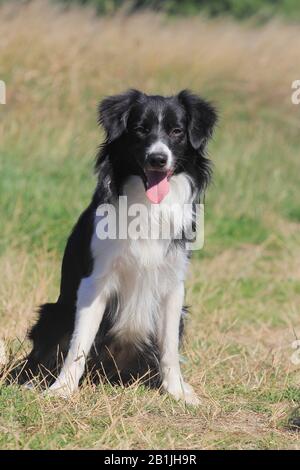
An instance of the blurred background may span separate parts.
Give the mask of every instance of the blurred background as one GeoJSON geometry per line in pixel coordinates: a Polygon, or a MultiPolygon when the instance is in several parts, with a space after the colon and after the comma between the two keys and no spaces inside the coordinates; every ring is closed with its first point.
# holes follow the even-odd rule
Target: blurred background
{"type": "Polygon", "coordinates": [[[200,0],[60,0],[67,5],[73,4],[76,2],[82,5],[93,5],[98,13],[105,14],[110,14],[122,10],[128,14],[147,9],[167,13],[173,15],[195,15],[201,13],[212,17],[223,16],[228,14],[238,19],[245,19],[254,16],[258,19],[265,20],[269,19],[273,16],[279,14],[290,19],[299,18],[300,10],[299,2],[295,0],[200,0]]]}
{"type": "Polygon", "coordinates": [[[72,448],[76,447],[129,448],[299,448],[299,438],[286,430],[285,423],[299,402],[299,367],[290,360],[293,342],[300,333],[299,307],[300,295],[300,202],[299,198],[300,172],[299,154],[300,106],[292,103],[292,83],[300,77],[300,3],[296,0],[203,0],[129,1],[113,0],[15,1],[1,0],[0,5],[0,79],[6,83],[6,105],[0,104],[0,267],[2,275],[0,286],[0,332],[13,351],[17,348],[34,319],[37,304],[55,300],[58,292],[61,256],[71,227],[88,203],[94,188],[93,159],[104,135],[97,125],[97,105],[101,97],[135,87],[148,93],[173,94],[186,87],[214,102],[219,110],[220,122],[208,151],[214,163],[214,180],[206,195],[204,250],[194,253],[187,289],[187,301],[192,305],[184,350],[186,375],[204,401],[199,411],[189,411],[147,391],[108,389],[92,399],[88,383],[75,407],[42,401],[36,395],[3,387],[0,392],[1,423],[7,430],[0,439],[0,446],[7,448],[72,448]]]}

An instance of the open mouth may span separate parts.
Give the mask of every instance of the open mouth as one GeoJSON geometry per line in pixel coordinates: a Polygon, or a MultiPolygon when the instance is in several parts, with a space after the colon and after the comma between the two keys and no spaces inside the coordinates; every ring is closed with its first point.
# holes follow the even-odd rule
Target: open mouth
{"type": "Polygon", "coordinates": [[[152,170],[148,169],[150,170],[145,170],[145,174],[146,180],[145,184],[146,188],[146,194],[151,203],[157,204],[161,202],[169,192],[169,179],[171,175],[171,170],[152,170]]]}

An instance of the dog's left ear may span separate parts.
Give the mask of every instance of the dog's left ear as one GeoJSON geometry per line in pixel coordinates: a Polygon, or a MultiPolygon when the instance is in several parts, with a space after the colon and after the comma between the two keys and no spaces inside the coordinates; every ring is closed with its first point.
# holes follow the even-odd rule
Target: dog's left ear
{"type": "Polygon", "coordinates": [[[131,105],[142,96],[142,93],[135,89],[131,89],[124,93],[108,97],[102,100],[99,106],[99,116],[98,121],[104,128],[106,132],[108,142],[111,142],[121,136],[121,134],[125,131],[128,117],[131,105]]]}
{"type": "Polygon", "coordinates": [[[217,121],[217,112],[213,105],[187,90],[183,90],[178,95],[178,100],[184,107],[187,113],[188,119],[188,133],[190,142],[193,148],[198,151],[204,148],[207,142],[212,135],[214,127],[217,121]]]}

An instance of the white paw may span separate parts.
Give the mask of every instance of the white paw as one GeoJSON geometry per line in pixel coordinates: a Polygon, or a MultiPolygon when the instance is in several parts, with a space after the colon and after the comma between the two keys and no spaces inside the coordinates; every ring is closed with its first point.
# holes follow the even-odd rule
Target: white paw
{"type": "Polygon", "coordinates": [[[56,380],[54,384],[51,385],[49,389],[48,389],[43,393],[47,396],[51,396],[60,397],[66,399],[70,398],[73,393],[77,388],[78,387],[72,386],[68,383],[57,380],[56,380]]]}
{"type": "Polygon", "coordinates": [[[200,405],[200,400],[199,398],[192,387],[192,386],[187,383],[184,383],[184,399],[187,404],[191,405],[196,406],[200,405]]]}
{"type": "Polygon", "coordinates": [[[25,383],[21,386],[25,389],[30,390],[34,390],[34,385],[30,382],[26,382],[28,383],[25,383]]]}
{"type": "Polygon", "coordinates": [[[191,386],[187,383],[185,383],[181,377],[172,377],[164,380],[162,385],[165,391],[167,391],[174,398],[178,401],[180,400],[184,401],[188,405],[198,406],[200,404],[200,400],[191,386]]]}

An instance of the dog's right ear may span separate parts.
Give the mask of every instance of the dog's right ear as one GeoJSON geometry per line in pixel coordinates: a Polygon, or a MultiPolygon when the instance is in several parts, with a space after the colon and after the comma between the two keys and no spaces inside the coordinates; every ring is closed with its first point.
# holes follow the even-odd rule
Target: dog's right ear
{"type": "Polygon", "coordinates": [[[139,90],[131,89],[124,93],[108,97],[102,100],[99,106],[99,116],[98,120],[99,124],[103,126],[107,135],[107,141],[111,142],[120,137],[125,130],[127,125],[127,121],[131,106],[135,102],[143,95],[139,90]]]}

